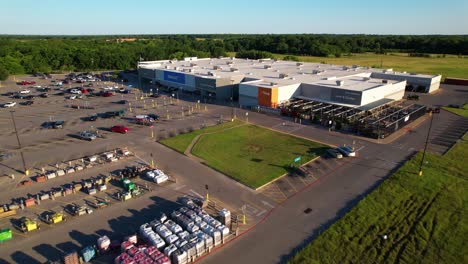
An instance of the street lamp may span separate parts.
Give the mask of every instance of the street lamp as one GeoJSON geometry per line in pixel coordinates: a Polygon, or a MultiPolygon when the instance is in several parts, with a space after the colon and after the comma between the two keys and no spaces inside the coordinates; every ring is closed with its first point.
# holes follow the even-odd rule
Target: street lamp
{"type": "Polygon", "coordinates": [[[16,125],[13,112],[14,113],[16,111],[12,110],[10,111],[12,122],[14,127],[15,133],[17,140],[18,146],[20,153],[20,154],[22,161],[24,174],[27,176],[29,175],[29,170],[27,170],[26,164],[23,152],[22,153],[22,148],[19,136],[16,125]]]}
{"type": "Polygon", "coordinates": [[[424,161],[427,148],[427,147],[429,140],[430,133],[433,121],[433,114],[431,110],[429,113],[429,114],[431,118],[429,127],[428,132],[426,138],[425,146],[423,152],[423,154],[419,168],[419,176],[422,176],[423,174],[422,169],[424,161]]]}

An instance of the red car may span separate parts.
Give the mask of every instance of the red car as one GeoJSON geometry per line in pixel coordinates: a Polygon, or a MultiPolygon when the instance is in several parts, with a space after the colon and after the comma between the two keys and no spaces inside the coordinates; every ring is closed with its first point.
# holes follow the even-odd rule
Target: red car
{"type": "Polygon", "coordinates": [[[110,97],[114,95],[112,92],[107,91],[103,93],[102,96],[105,97],[110,97]]]}
{"type": "Polygon", "coordinates": [[[34,85],[37,83],[34,81],[22,81],[17,84],[21,85],[34,85]]]}
{"type": "Polygon", "coordinates": [[[115,125],[117,126],[113,126],[111,129],[112,132],[115,132],[124,134],[128,132],[129,130],[130,129],[122,125],[115,125]]]}
{"type": "Polygon", "coordinates": [[[87,89],[83,88],[79,89],[81,90],[82,94],[85,94],[89,92],[87,89]]]}

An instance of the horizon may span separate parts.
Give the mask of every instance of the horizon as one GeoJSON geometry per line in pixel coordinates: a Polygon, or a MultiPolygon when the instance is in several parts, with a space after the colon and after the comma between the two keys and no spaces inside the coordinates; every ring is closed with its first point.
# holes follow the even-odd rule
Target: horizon
{"type": "Polygon", "coordinates": [[[285,4],[280,1],[259,1],[239,0],[235,2],[220,1],[213,5],[211,1],[201,0],[196,2],[181,0],[169,2],[141,0],[130,4],[122,0],[94,2],[90,0],[79,1],[79,5],[72,2],[52,0],[46,1],[18,0],[5,5],[3,14],[0,18],[0,35],[29,36],[97,36],[122,35],[250,35],[284,34],[349,35],[468,35],[468,18],[465,14],[468,9],[468,1],[458,0],[448,0],[443,2],[435,0],[406,2],[402,0],[395,0],[391,4],[364,0],[354,4],[348,1],[332,0],[324,2],[315,2],[303,0],[292,0],[285,4]],[[25,8],[36,11],[24,12],[25,8]]]}

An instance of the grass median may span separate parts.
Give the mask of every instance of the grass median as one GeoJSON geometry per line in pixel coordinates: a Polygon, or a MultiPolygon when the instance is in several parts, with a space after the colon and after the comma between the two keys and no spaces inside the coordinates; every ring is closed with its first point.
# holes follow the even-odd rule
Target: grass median
{"type": "Polygon", "coordinates": [[[467,219],[468,197],[468,169],[466,165],[468,154],[468,143],[464,140],[457,145],[443,157],[427,153],[422,176],[418,176],[419,166],[422,157],[421,152],[409,161],[348,213],[292,258],[289,263],[466,263],[468,254],[468,223],[467,219]]]}
{"type": "Polygon", "coordinates": [[[468,117],[468,104],[464,104],[463,106],[459,108],[451,107],[442,107],[446,110],[456,114],[464,117],[468,117]]]}
{"type": "Polygon", "coordinates": [[[240,120],[229,125],[231,122],[171,138],[160,142],[174,149],[184,150],[197,135],[203,134],[194,145],[192,149],[192,154],[204,160],[207,165],[227,175],[244,184],[253,188],[257,188],[271,181],[288,172],[290,166],[296,157],[301,157],[300,161],[295,165],[301,165],[322,154],[326,150],[327,146],[304,139],[281,133],[249,124],[242,123],[240,120]]]}

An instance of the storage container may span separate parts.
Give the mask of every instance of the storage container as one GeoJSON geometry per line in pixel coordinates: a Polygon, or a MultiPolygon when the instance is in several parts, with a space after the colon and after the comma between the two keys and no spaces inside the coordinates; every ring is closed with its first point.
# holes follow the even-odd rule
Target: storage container
{"type": "Polygon", "coordinates": [[[52,172],[47,174],[46,175],[47,179],[52,179],[56,177],[57,176],[56,173],[52,172]]]}
{"type": "Polygon", "coordinates": [[[99,238],[98,237],[97,244],[97,245],[99,249],[103,249],[105,250],[109,248],[111,242],[109,238],[107,236],[103,236],[99,238]]]}
{"type": "Polygon", "coordinates": [[[41,200],[46,200],[50,198],[50,195],[47,193],[42,194],[40,196],[40,200],[43,201],[41,200]]]}
{"type": "Polygon", "coordinates": [[[172,253],[171,258],[172,263],[177,264],[186,264],[188,261],[187,257],[187,253],[178,249],[172,253]]]}
{"type": "Polygon", "coordinates": [[[72,167],[70,167],[66,169],[66,173],[68,174],[76,172],[74,171],[76,170],[72,167]]]}
{"type": "Polygon", "coordinates": [[[173,252],[177,250],[177,247],[174,245],[172,244],[168,246],[164,249],[164,254],[169,257],[170,257],[173,252]]]}
{"type": "Polygon", "coordinates": [[[46,176],[44,175],[39,175],[41,176],[36,176],[35,179],[36,182],[45,182],[46,180],[46,176]]]}
{"type": "Polygon", "coordinates": [[[33,198],[28,198],[30,199],[26,199],[24,202],[25,207],[30,207],[35,205],[36,203],[35,204],[35,199],[33,198]]]}
{"type": "Polygon", "coordinates": [[[99,185],[98,189],[99,187],[99,191],[103,191],[107,190],[107,186],[105,185],[99,185]]]}
{"type": "Polygon", "coordinates": [[[228,210],[224,208],[225,209],[220,210],[219,214],[221,221],[222,224],[226,226],[230,226],[231,222],[231,212],[228,210]]]}
{"type": "Polygon", "coordinates": [[[96,253],[93,247],[91,246],[87,246],[81,251],[81,255],[83,259],[84,262],[88,262],[93,258],[95,257],[96,253]]]}
{"type": "Polygon", "coordinates": [[[57,170],[56,172],[57,176],[64,176],[65,175],[65,171],[63,170],[57,170]]]}

